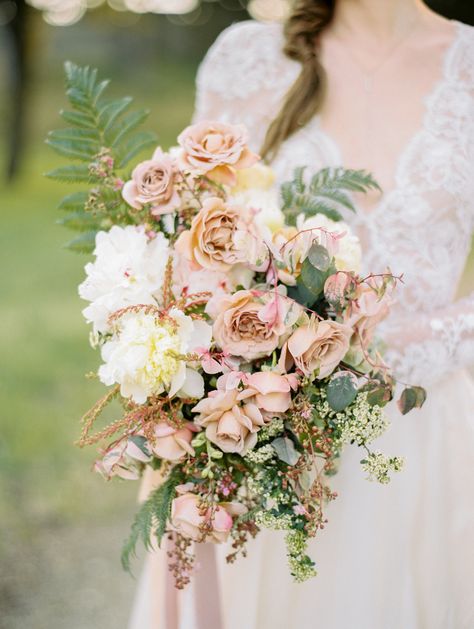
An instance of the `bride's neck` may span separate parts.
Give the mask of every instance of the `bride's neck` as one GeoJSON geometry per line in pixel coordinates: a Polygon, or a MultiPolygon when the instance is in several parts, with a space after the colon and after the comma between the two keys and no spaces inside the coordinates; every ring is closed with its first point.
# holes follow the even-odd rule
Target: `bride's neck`
{"type": "Polygon", "coordinates": [[[367,36],[374,40],[389,41],[404,35],[428,9],[421,0],[336,0],[334,17],[330,28],[336,36],[345,37],[354,35],[367,36]]]}

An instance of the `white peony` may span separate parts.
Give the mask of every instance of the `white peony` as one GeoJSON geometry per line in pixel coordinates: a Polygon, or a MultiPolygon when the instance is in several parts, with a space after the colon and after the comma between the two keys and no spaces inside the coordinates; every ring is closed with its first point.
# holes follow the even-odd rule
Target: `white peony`
{"type": "Polygon", "coordinates": [[[202,376],[187,363],[186,356],[201,348],[208,350],[211,344],[212,328],[202,320],[194,320],[176,308],[172,308],[166,317],[159,318],[155,315],[142,312],[128,312],[118,322],[116,331],[110,341],[106,342],[102,348],[102,356],[104,363],[99,370],[99,378],[105,385],[120,384],[122,396],[133,399],[137,404],[143,404],[150,395],[158,395],[166,391],[170,397],[175,395],[199,399],[204,395],[204,382],[202,376]]]}
{"type": "Polygon", "coordinates": [[[322,214],[318,214],[312,217],[306,218],[304,214],[300,214],[297,219],[297,229],[300,231],[316,228],[323,228],[330,232],[345,234],[337,240],[337,250],[334,257],[336,267],[338,271],[349,271],[360,272],[362,253],[359,239],[353,233],[346,223],[333,221],[322,214]]]}
{"type": "Polygon", "coordinates": [[[79,296],[92,303],[82,311],[86,320],[93,324],[94,332],[105,332],[109,330],[108,321],[109,315],[121,308],[131,305],[146,304],[156,304],[159,299],[166,265],[169,253],[168,239],[160,232],[151,241],[147,236],[143,227],[128,226],[124,227],[113,226],[108,232],[99,232],[96,237],[95,261],[86,265],[85,269],[87,277],[79,287],[79,296]]]}

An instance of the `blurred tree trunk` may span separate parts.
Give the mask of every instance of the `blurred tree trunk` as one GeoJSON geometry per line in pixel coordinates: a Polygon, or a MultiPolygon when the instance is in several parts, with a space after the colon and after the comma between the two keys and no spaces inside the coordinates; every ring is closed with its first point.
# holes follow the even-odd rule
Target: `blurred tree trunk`
{"type": "Polygon", "coordinates": [[[16,13],[12,20],[7,24],[11,42],[10,49],[10,112],[7,136],[8,155],[7,159],[6,174],[7,181],[11,181],[18,172],[23,154],[25,134],[25,118],[28,84],[28,43],[29,27],[31,7],[26,4],[25,0],[16,0],[16,13]]]}

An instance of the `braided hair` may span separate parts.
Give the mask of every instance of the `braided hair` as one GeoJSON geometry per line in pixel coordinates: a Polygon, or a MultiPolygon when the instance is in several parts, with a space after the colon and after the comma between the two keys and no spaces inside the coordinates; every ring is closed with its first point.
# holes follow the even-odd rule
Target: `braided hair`
{"type": "Polygon", "coordinates": [[[325,83],[325,72],[318,57],[316,41],[321,32],[330,22],[333,16],[335,0],[297,0],[284,27],[285,43],[283,51],[289,58],[300,62],[302,66],[300,74],[286,95],[283,105],[279,113],[268,129],[261,151],[261,156],[269,160],[275,156],[283,142],[296,131],[309,122],[321,106],[324,95],[325,83]]]}

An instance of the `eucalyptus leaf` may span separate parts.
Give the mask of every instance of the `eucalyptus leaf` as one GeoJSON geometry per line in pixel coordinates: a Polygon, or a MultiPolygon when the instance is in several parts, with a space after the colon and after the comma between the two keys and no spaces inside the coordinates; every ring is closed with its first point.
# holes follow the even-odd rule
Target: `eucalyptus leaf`
{"type": "Polygon", "coordinates": [[[276,452],[279,459],[289,465],[294,466],[297,462],[300,456],[294,445],[293,441],[287,437],[278,437],[270,443],[276,452]]]}
{"type": "Polygon", "coordinates": [[[313,266],[317,269],[322,272],[326,272],[329,268],[332,260],[327,249],[319,243],[314,242],[308,252],[307,258],[313,266]]]}
{"type": "Polygon", "coordinates": [[[339,412],[345,409],[350,404],[353,402],[357,395],[357,385],[354,376],[348,372],[338,372],[330,381],[326,389],[328,405],[335,411],[339,412]]]}
{"type": "Polygon", "coordinates": [[[409,386],[404,389],[399,400],[398,399],[397,405],[401,413],[404,415],[411,411],[412,409],[417,408],[421,408],[426,400],[426,392],[424,388],[417,386],[409,386]]]}
{"type": "Polygon", "coordinates": [[[312,294],[314,298],[313,301],[322,294],[325,282],[328,276],[327,271],[322,271],[315,267],[307,257],[303,263],[300,275],[301,281],[304,285],[312,294]]]}

